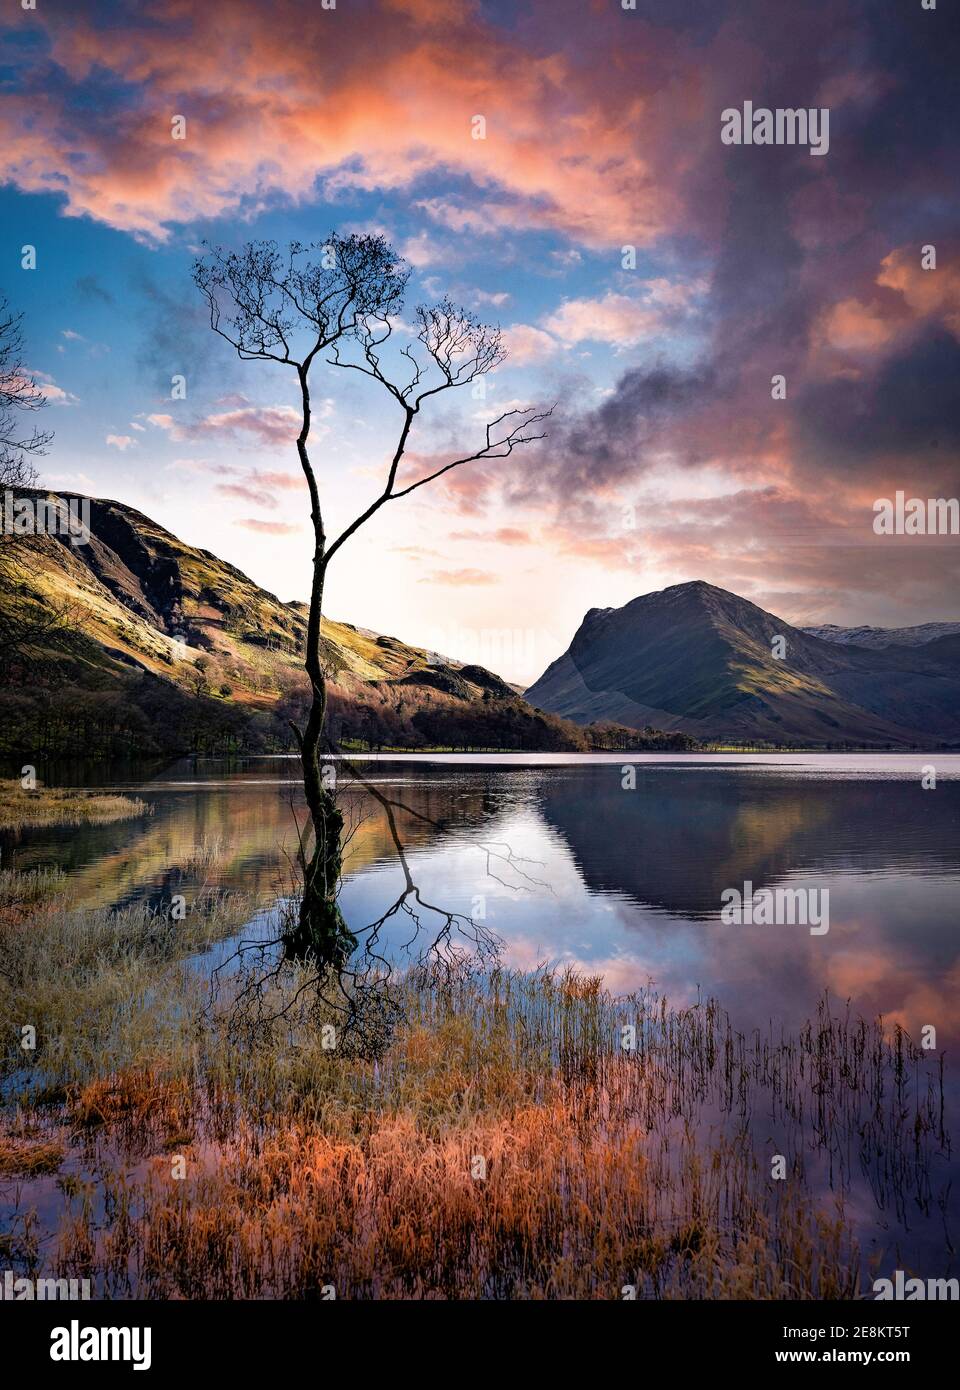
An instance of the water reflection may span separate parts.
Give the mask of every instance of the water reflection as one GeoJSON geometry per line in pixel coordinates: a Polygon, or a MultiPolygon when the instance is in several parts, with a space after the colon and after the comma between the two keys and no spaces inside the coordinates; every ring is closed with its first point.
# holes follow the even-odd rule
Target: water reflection
{"type": "MultiPolygon", "coordinates": [[[[348,783],[352,828],[341,905],[353,930],[377,921],[405,891],[408,870],[426,900],[480,922],[503,943],[504,962],[514,968],[568,962],[602,975],[612,991],[634,990],[652,981],[677,1006],[712,993],[747,1038],[797,1029],[814,1014],[825,991],[868,1019],[883,1014],[887,1033],[898,1022],[917,1040],[924,1025],[935,1024],[938,1051],[960,1041],[957,1012],[960,960],[955,929],[960,837],[960,758],[939,757],[935,791],[921,788],[921,757],[825,758],[640,759],[634,788],[623,788],[622,760],[379,759],[366,765],[365,774],[392,802],[408,865],[400,860],[381,803],[348,783]],[[719,921],[720,893],[747,880],[760,888],[784,884],[830,888],[830,932],[815,938],[802,926],[726,926],[719,921]]],[[[154,807],[143,821],[0,834],[4,864],[63,866],[80,905],[98,906],[143,901],[164,907],[173,894],[213,886],[247,889],[267,903],[291,881],[290,867],[305,809],[291,761],[259,758],[232,765],[214,761],[181,764],[145,778],[131,770],[108,785],[134,791],[154,807]]],[[[849,1192],[850,1213],[875,1248],[900,1249],[943,1273],[945,1212],[875,1213],[869,1185],[849,1192]]],[[[757,1144],[788,1144],[766,1114],[755,1118],[757,1144]]],[[[409,923],[387,922],[380,941],[387,952],[409,937],[409,923]]],[[[812,1161],[809,1182],[829,1195],[833,1175],[812,1161]]],[[[953,1164],[945,1151],[934,1163],[937,1191],[949,1179],[953,1164]]],[[[947,1115],[956,1114],[957,1085],[947,1074],[947,1115]]]]}
{"type": "MultiPolygon", "coordinates": [[[[508,964],[575,961],[604,974],[611,988],[634,988],[652,978],[681,1002],[701,988],[722,994],[729,1007],[776,1009],[790,1021],[805,1016],[824,986],[915,1029],[933,1015],[952,1038],[959,967],[954,928],[960,835],[960,758],[939,757],[937,789],[922,790],[919,757],[806,757],[736,760],[640,759],[634,789],[624,790],[620,759],[459,760],[381,759],[365,764],[365,776],[397,802],[396,823],[421,889],[449,910],[478,917],[502,938],[508,964]],[[759,889],[780,884],[830,886],[830,934],[814,939],[801,927],[725,927],[718,919],[721,892],[749,880],[759,889]]],[[[140,821],[0,833],[3,864],[63,866],[80,905],[167,904],[172,894],[218,885],[251,891],[265,901],[288,884],[304,807],[292,760],[260,758],[229,764],[216,760],[185,761],[143,780],[131,773],[110,783],[147,799],[154,813],[140,821]]],[[[375,920],[403,890],[403,872],[382,806],[357,787],[347,786],[353,830],[345,864],[344,911],[353,927],[375,920]]]]}

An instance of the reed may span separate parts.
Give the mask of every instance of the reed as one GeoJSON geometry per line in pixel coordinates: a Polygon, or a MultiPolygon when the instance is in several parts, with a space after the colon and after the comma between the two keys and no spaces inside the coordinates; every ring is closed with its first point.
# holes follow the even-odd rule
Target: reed
{"type": "Polygon", "coordinates": [[[0,1174],[5,1176],[16,1175],[32,1176],[57,1172],[64,1159],[67,1150],[62,1144],[48,1141],[33,1141],[5,1136],[0,1138],[0,1174]]]}
{"type": "Polygon", "coordinates": [[[58,867],[45,867],[23,871],[15,869],[0,870],[0,909],[19,909],[31,906],[52,895],[63,891],[67,881],[65,872],[58,867]]]}
{"type": "Polygon", "coordinates": [[[59,825],[100,824],[147,815],[152,809],[149,804],[137,798],[78,789],[54,789],[42,787],[27,791],[17,780],[0,779],[0,829],[21,829],[34,826],[59,825]]]}
{"type": "MultiPolygon", "coordinates": [[[[323,999],[303,992],[305,972],[287,966],[271,981],[275,1019],[252,1047],[232,1027],[243,972],[230,975],[212,997],[194,956],[238,925],[222,905],[179,936],[145,914],[40,914],[36,940],[21,928],[0,958],[4,970],[17,960],[12,997],[42,1017],[44,1042],[28,1077],[21,1058],[7,1057],[9,1084],[18,1087],[16,1115],[35,1143],[67,1144],[72,1168],[30,1249],[55,1247],[61,1273],[91,1278],[102,1295],[167,1298],[320,1297],[331,1285],[339,1298],[622,1298],[813,1298],[858,1296],[861,1260],[845,1208],[851,1185],[866,1174],[879,1202],[916,1210],[935,1203],[934,1160],[944,1144],[941,1065],[879,1019],[869,1024],[827,999],[805,1027],[790,1035],[778,1026],[744,1036],[714,999],[678,1010],[653,989],[615,998],[595,979],[573,973],[413,969],[391,981],[401,1025],[376,1059],[323,1047],[323,999]],[[787,1156],[787,1179],[771,1179],[771,1153],[787,1156]],[[749,1121],[760,1112],[770,1138],[756,1142],[749,1121]]],[[[33,1183],[24,1180],[10,1229],[29,1226],[33,1183]]]]}
{"type": "Polygon", "coordinates": [[[189,900],[183,921],[143,905],[117,910],[76,908],[68,888],[24,911],[0,915],[0,1016],[6,1024],[0,1044],[0,1077],[22,1074],[46,1090],[98,1079],[118,1068],[137,1069],[161,1053],[174,1068],[181,1053],[189,1049],[195,1018],[202,1012],[205,980],[194,959],[249,921],[255,905],[243,895],[204,890],[189,900]],[[24,1051],[20,1033],[25,1026],[35,1030],[36,1048],[24,1051]]]}
{"type": "Polygon", "coordinates": [[[230,850],[223,836],[204,836],[184,855],[177,862],[182,872],[197,872],[211,869],[221,866],[227,858],[230,850]]]}

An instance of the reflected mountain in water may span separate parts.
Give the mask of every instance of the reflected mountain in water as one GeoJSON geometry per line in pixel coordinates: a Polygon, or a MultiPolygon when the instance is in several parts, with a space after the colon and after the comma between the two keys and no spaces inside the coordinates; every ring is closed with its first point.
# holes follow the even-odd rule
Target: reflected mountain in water
{"type": "Polygon", "coordinates": [[[790,875],[812,876],[849,869],[864,874],[893,870],[924,874],[954,872],[960,843],[960,781],[943,781],[934,791],[921,788],[919,764],[915,780],[816,778],[724,767],[639,765],[635,791],[622,788],[620,767],[606,765],[572,770],[542,779],[537,802],[544,820],[568,845],[588,892],[621,894],[636,903],[687,918],[716,916],[723,889],[751,880],[757,889],[777,884],[790,875]]]}
{"type": "MultiPolygon", "coordinates": [[[[411,853],[450,854],[494,836],[505,849],[513,836],[538,843],[537,878],[548,891],[558,852],[573,864],[588,895],[612,895],[683,919],[715,917],[723,889],[751,880],[758,890],[793,876],[842,872],[955,873],[960,839],[960,781],[942,777],[935,791],[921,788],[919,759],[899,763],[900,776],[839,774],[825,758],[810,771],[758,762],[637,761],[635,789],[625,790],[620,761],[566,761],[541,764],[459,763],[381,759],[364,764],[364,775],[406,807],[397,811],[398,830],[411,853]]],[[[119,906],[145,900],[160,906],[173,894],[211,885],[242,889],[265,899],[289,886],[305,807],[292,760],[258,757],[231,766],[218,760],[185,761],[148,780],[133,779],[109,784],[142,796],[153,807],[150,817],[112,824],[0,832],[2,863],[26,868],[56,864],[68,872],[76,901],[83,906],[119,906]]],[[[350,835],[344,866],[348,881],[396,861],[395,847],[381,805],[341,776],[350,835]]]]}

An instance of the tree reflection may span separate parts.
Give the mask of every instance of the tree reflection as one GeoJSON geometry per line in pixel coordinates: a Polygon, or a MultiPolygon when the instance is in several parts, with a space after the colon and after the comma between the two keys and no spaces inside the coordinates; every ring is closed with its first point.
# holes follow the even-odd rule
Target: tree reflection
{"type": "MultiPolygon", "coordinates": [[[[397,974],[413,968],[427,976],[435,988],[450,987],[467,973],[488,971],[500,963],[502,941],[482,920],[433,900],[416,880],[398,818],[398,813],[425,827],[439,840],[463,825],[459,818],[436,819],[376,785],[356,761],[335,747],[336,766],[350,781],[338,776],[335,794],[344,825],[344,853],[366,819],[380,812],[402,876],[402,889],[375,918],[361,925],[349,924],[349,951],[335,963],[318,954],[310,933],[304,933],[297,887],[281,892],[272,933],[239,941],[231,954],[212,972],[212,1004],[215,1008],[229,982],[228,1026],[232,1037],[255,1041],[276,1040],[277,1026],[310,1016],[319,1027],[333,1027],[332,1044],[346,1055],[377,1058],[390,1043],[404,1014],[397,974]]],[[[507,843],[478,841],[476,848],[484,857],[487,876],[517,892],[549,887],[531,874],[537,862],[520,856],[507,843]]],[[[289,863],[288,883],[299,884],[312,852],[309,822],[301,825],[291,800],[298,841],[297,861],[289,863]]]]}

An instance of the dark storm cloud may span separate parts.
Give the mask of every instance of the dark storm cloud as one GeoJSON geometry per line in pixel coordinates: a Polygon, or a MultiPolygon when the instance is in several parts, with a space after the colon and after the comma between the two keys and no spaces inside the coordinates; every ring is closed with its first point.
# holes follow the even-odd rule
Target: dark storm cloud
{"type": "MultiPolygon", "coordinates": [[[[957,476],[956,452],[960,443],[960,346],[935,312],[920,312],[896,290],[877,286],[883,260],[902,248],[919,265],[921,245],[937,242],[941,275],[958,253],[958,217],[954,79],[942,16],[913,7],[831,0],[796,7],[751,3],[715,7],[724,17],[701,47],[705,121],[717,123],[717,139],[708,139],[685,187],[693,236],[699,236],[714,265],[708,308],[713,333],[698,365],[627,370],[603,404],[558,425],[542,482],[569,506],[569,488],[589,490],[641,479],[652,452],[668,449],[679,466],[717,457],[762,480],[776,452],[795,491],[824,497],[824,475],[839,466],[856,483],[886,477],[891,469],[940,482],[957,476]],[[719,140],[719,111],[748,99],[758,106],[830,106],[830,151],[820,159],[797,147],[724,147],[719,140]],[[844,351],[823,330],[837,306],[852,300],[854,312],[883,321],[876,351],[844,351]],[[771,376],[785,374],[788,398],[771,411],[771,376]]],[[[656,31],[660,6],[644,5],[638,11],[656,31]]]]}
{"type": "Polygon", "coordinates": [[[553,484],[559,486],[569,501],[571,490],[581,495],[595,488],[637,479],[643,471],[646,451],[687,413],[697,410],[718,387],[719,372],[711,363],[698,370],[687,371],[662,363],[651,368],[631,369],[620,378],[612,395],[596,409],[577,416],[559,416],[549,435],[554,472],[553,484]]]}
{"type": "Polygon", "coordinates": [[[796,410],[801,442],[806,445],[810,467],[830,471],[838,466],[870,475],[901,463],[907,479],[921,473],[941,488],[960,486],[960,344],[952,334],[938,329],[925,334],[904,351],[883,362],[875,373],[861,379],[839,378],[806,386],[796,410]]]}

